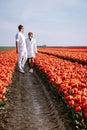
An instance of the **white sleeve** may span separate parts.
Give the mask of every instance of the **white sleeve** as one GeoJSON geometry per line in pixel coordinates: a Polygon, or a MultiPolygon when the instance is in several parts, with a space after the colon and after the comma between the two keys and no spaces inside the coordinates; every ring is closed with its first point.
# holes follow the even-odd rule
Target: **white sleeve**
{"type": "Polygon", "coordinates": [[[36,40],[34,40],[34,52],[37,53],[37,47],[36,40]]]}
{"type": "Polygon", "coordinates": [[[27,37],[25,40],[26,44],[26,48],[28,49],[27,37]]]}
{"type": "Polygon", "coordinates": [[[18,43],[20,38],[19,34],[16,34],[16,40],[18,43]]]}

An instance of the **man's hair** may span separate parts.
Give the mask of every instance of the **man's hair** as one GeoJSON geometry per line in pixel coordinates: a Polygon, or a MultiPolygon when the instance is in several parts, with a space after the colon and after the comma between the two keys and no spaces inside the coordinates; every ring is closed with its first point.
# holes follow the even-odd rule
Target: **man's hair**
{"type": "Polygon", "coordinates": [[[29,36],[34,34],[31,32],[28,33],[29,36]]]}
{"type": "Polygon", "coordinates": [[[23,27],[23,25],[19,25],[18,28],[20,32],[23,27]]]}

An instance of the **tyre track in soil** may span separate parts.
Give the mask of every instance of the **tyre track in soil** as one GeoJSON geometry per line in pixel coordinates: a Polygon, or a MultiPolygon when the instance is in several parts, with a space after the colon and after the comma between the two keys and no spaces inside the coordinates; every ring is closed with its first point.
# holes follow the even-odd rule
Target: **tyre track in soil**
{"type": "Polygon", "coordinates": [[[10,113],[9,115],[8,122],[6,126],[6,130],[72,130],[72,128],[67,126],[66,128],[65,124],[65,120],[64,122],[60,117],[60,112],[57,111],[55,106],[51,99],[51,98],[48,92],[45,88],[45,87],[41,82],[38,77],[36,73],[31,74],[28,72],[28,68],[26,65],[26,73],[24,74],[19,73],[17,70],[15,70],[14,75],[13,81],[10,94],[11,94],[12,97],[11,98],[12,105],[9,108],[10,113]]]}

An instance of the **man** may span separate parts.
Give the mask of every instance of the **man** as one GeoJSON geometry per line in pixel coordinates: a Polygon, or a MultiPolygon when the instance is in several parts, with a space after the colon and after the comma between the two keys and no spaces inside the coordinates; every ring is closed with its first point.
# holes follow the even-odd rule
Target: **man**
{"type": "Polygon", "coordinates": [[[18,28],[19,31],[16,35],[16,51],[18,54],[18,63],[19,71],[22,73],[24,73],[24,67],[27,57],[27,51],[26,46],[25,37],[23,33],[24,33],[24,29],[23,25],[19,25],[18,28]]]}
{"type": "Polygon", "coordinates": [[[32,73],[33,73],[33,64],[35,56],[37,52],[36,40],[33,38],[33,33],[31,32],[28,33],[28,38],[26,39],[27,53],[28,61],[30,70],[28,71],[32,73]]]}

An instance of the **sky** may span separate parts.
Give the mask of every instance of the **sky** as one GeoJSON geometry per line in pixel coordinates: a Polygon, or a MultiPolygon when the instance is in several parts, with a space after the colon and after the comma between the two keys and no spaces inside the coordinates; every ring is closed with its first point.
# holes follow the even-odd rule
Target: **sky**
{"type": "Polygon", "coordinates": [[[0,46],[15,46],[15,36],[18,31],[18,25],[22,24],[23,25],[25,30],[24,35],[27,37],[28,32],[33,32],[35,38],[37,42],[37,45],[57,46],[87,46],[87,0],[0,0],[0,46]]]}

